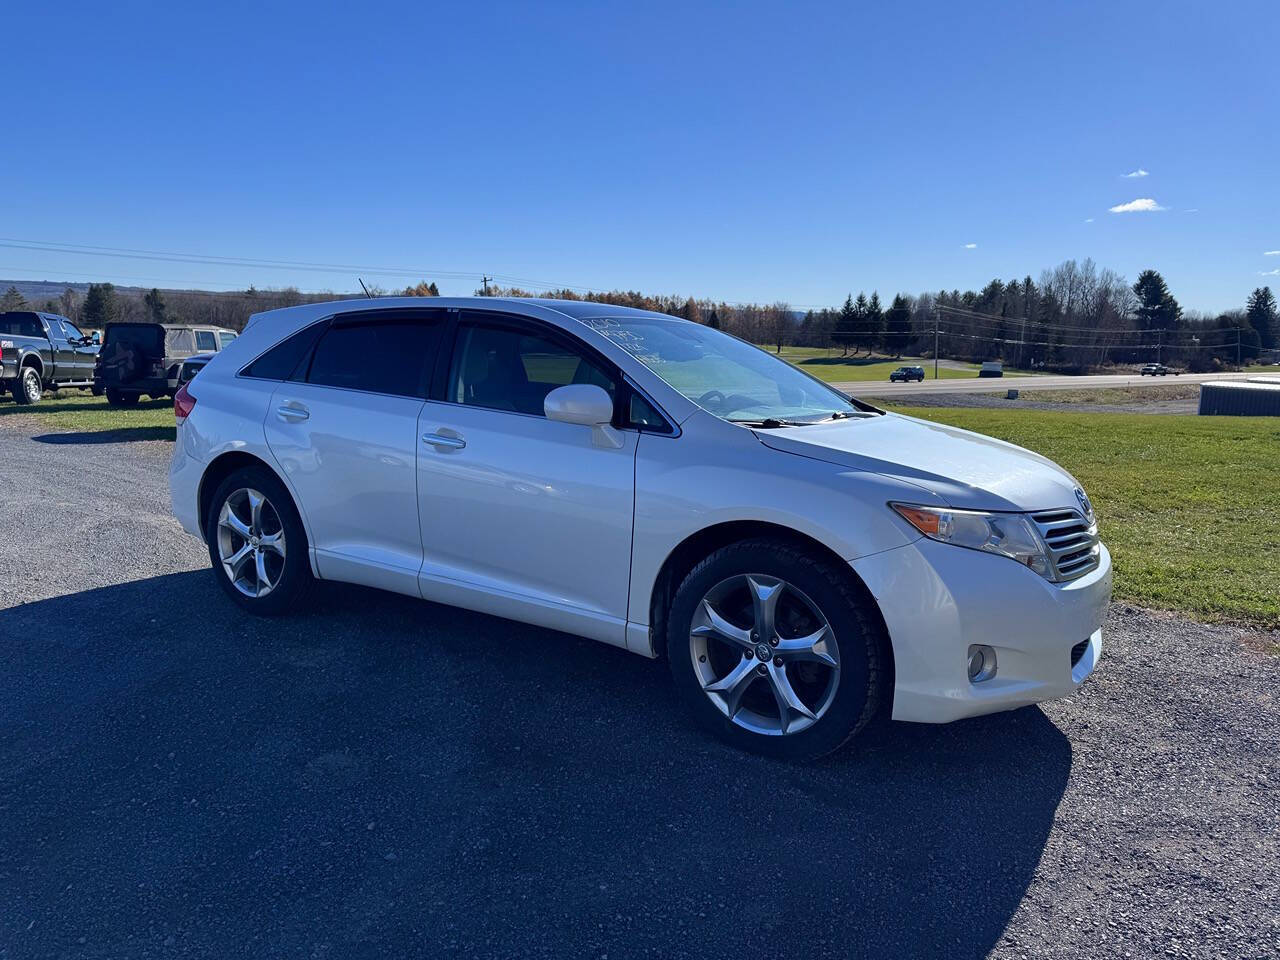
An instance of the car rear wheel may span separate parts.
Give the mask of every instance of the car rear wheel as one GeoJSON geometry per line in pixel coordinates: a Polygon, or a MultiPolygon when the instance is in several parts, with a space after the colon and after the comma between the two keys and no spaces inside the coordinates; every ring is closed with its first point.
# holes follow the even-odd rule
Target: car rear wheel
{"type": "Polygon", "coordinates": [[[693,569],[678,588],[668,620],[668,655],[676,687],[700,724],[729,744],[755,752],[793,759],[815,758],[841,747],[869,722],[878,709],[885,639],[871,599],[856,588],[847,572],[788,543],[755,539],[721,548],[693,569]]]}
{"type": "Polygon", "coordinates": [[[15,401],[23,406],[37,403],[42,398],[43,386],[39,371],[31,366],[23,367],[15,381],[12,390],[15,401]]]}
{"type": "Polygon", "coordinates": [[[206,538],[215,575],[226,594],[246,611],[269,617],[285,613],[302,605],[314,583],[310,568],[305,533],[289,492],[267,468],[250,467],[237,471],[224,479],[215,492],[205,522],[206,538]]]}

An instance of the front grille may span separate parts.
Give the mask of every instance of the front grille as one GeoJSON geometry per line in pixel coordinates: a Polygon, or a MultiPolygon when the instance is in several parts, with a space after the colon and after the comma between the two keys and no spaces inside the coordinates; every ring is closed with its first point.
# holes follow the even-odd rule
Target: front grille
{"type": "Polygon", "coordinates": [[[1100,564],[1100,552],[1096,524],[1086,519],[1080,511],[1073,509],[1064,509],[1033,514],[1032,518],[1048,548],[1056,581],[1073,580],[1090,572],[1100,564]]]}
{"type": "Polygon", "coordinates": [[[1071,650],[1071,665],[1074,669],[1084,655],[1089,645],[1089,640],[1087,639],[1073,646],[1071,650]]]}

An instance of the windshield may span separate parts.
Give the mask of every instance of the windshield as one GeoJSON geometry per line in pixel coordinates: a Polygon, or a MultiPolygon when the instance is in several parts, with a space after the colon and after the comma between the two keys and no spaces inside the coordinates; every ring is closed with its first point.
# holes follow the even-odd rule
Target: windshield
{"type": "Polygon", "coordinates": [[[601,317],[582,321],[617,344],[683,395],[711,413],[735,423],[810,423],[858,413],[852,402],[839,393],[766,352],[721,331],[684,320],[649,317],[601,317]]]}

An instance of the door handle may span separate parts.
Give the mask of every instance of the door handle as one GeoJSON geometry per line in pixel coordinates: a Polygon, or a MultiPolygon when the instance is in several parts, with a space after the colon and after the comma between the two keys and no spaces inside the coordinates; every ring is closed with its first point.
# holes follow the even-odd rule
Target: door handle
{"type": "Polygon", "coordinates": [[[460,449],[465,448],[467,442],[462,437],[446,435],[438,433],[424,434],[422,438],[424,442],[437,448],[460,449]]]}
{"type": "Polygon", "coordinates": [[[276,414],[278,419],[287,422],[300,422],[309,419],[309,411],[304,407],[299,404],[293,404],[287,403],[277,407],[276,414]]]}

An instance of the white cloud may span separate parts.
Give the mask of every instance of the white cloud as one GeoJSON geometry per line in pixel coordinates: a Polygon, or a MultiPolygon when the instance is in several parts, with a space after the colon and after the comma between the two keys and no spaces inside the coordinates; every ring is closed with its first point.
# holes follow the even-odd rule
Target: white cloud
{"type": "Polygon", "coordinates": [[[1121,176],[1125,178],[1143,178],[1149,176],[1149,172],[1142,168],[1137,169],[1121,176]]]}
{"type": "Polygon", "coordinates": [[[1158,204],[1154,199],[1148,198],[1140,198],[1129,202],[1116,205],[1109,208],[1109,212],[1116,213],[1141,212],[1150,212],[1161,211],[1169,209],[1158,204]]]}
{"type": "Polygon", "coordinates": [[[1280,276],[1280,268],[1279,268],[1268,271],[1259,271],[1259,276],[1280,276]]]}
{"type": "Polygon", "coordinates": [[[1092,218],[1086,218],[1084,222],[1086,223],[1090,223],[1094,222],[1094,218],[1090,217],[1092,218]]]}
{"type": "Polygon", "coordinates": [[[965,249],[975,249],[978,245],[975,243],[967,243],[963,245],[965,249]]]}
{"type": "Polygon", "coordinates": [[[1271,250],[1263,252],[1263,256],[1280,256],[1280,250],[1271,250]]]}

